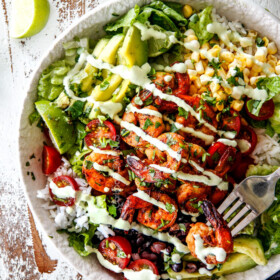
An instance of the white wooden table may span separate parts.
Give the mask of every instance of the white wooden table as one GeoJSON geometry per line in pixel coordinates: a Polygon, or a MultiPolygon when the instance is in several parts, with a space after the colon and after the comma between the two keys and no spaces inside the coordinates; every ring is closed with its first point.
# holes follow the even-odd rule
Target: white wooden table
{"type": "MultiPolygon", "coordinates": [[[[29,39],[16,40],[9,37],[9,28],[11,8],[11,0],[1,0],[0,15],[0,280],[15,280],[26,279],[30,280],[37,279],[83,279],[80,275],[61,258],[52,246],[37,230],[27,205],[19,178],[19,173],[17,147],[17,131],[22,102],[25,94],[24,90],[28,82],[30,75],[43,54],[47,49],[50,43],[77,18],[95,7],[101,2],[109,0],[50,0],[51,11],[48,23],[42,32],[29,39]]],[[[280,0],[254,0],[276,15],[280,18],[280,0]]]]}

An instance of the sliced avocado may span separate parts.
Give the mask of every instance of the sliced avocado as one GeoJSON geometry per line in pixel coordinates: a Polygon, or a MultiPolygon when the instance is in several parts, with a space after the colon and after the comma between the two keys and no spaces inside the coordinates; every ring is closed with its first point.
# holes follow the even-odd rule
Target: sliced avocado
{"type": "Polygon", "coordinates": [[[119,88],[119,91],[114,95],[113,96],[111,100],[113,102],[122,102],[125,96],[130,84],[130,81],[128,80],[123,80],[119,88]]]}
{"type": "Polygon", "coordinates": [[[265,265],[267,264],[267,260],[265,257],[263,247],[260,240],[254,237],[246,235],[242,235],[237,237],[234,239],[234,252],[241,253],[248,255],[256,263],[259,265],[265,265]]]}
{"type": "MultiPolygon", "coordinates": [[[[211,270],[211,273],[217,275],[215,276],[220,276],[238,272],[242,272],[250,269],[256,266],[256,263],[248,256],[244,254],[238,253],[232,253],[228,258],[226,262],[221,266],[220,270],[219,271],[216,267],[212,272],[211,270]]],[[[184,280],[185,279],[207,279],[210,277],[205,275],[203,275],[198,272],[192,273],[187,272],[185,269],[180,272],[175,272],[171,269],[166,270],[171,278],[184,280]]]]}
{"type": "Polygon", "coordinates": [[[190,254],[187,254],[185,255],[181,258],[185,261],[199,261],[199,260],[190,254]]]}
{"type": "Polygon", "coordinates": [[[100,115],[102,115],[101,110],[98,108],[92,108],[92,109],[89,115],[89,119],[91,120],[95,119],[100,115]]]}
{"type": "Polygon", "coordinates": [[[125,65],[129,67],[131,67],[135,65],[140,66],[147,62],[148,58],[148,46],[147,41],[142,41],[141,38],[141,33],[136,27],[132,26],[128,30],[125,37],[123,45],[119,50],[118,55],[119,63],[125,65]]]}
{"type": "Polygon", "coordinates": [[[114,36],[113,36],[103,50],[98,57],[100,59],[103,61],[114,65],[116,62],[116,58],[117,52],[124,39],[124,35],[123,34],[119,34],[114,36]]]}
{"type": "Polygon", "coordinates": [[[68,96],[66,95],[64,91],[62,91],[58,97],[54,102],[56,105],[62,109],[63,109],[67,108],[70,104],[70,100],[68,96]]]}
{"type": "MultiPolygon", "coordinates": [[[[91,90],[92,89],[92,85],[95,81],[95,79],[94,74],[98,72],[98,69],[93,66],[89,63],[87,63],[85,68],[84,71],[89,75],[84,79],[82,80],[81,85],[81,89],[83,92],[87,92],[91,90]]],[[[106,46],[109,42],[110,40],[106,38],[104,38],[99,40],[94,49],[92,54],[96,57],[99,57],[101,53],[106,46]]]]}
{"type": "Polygon", "coordinates": [[[45,100],[35,102],[35,106],[39,114],[40,114],[49,130],[51,139],[52,139],[53,143],[58,150],[62,154],[66,152],[74,145],[76,140],[75,131],[74,127],[69,118],[63,110],[59,108],[53,103],[45,100]]]}
{"type": "Polygon", "coordinates": [[[122,79],[119,75],[113,74],[108,77],[99,85],[95,86],[95,88],[93,89],[91,94],[95,101],[105,101],[109,100],[112,96],[113,93],[118,87],[122,81],[122,79]]]}

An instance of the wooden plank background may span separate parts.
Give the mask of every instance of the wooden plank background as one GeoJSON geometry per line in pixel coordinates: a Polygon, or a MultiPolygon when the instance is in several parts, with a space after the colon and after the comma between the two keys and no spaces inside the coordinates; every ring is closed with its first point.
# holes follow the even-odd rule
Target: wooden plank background
{"type": "MultiPolygon", "coordinates": [[[[17,130],[18,120],[24,95],[24,89],[36,64],[51,42],[76,19],[98,5],[108,0],[63,0],[50,0],[51,11],[48,23],[43,31],[31,38],[18,40],[9,38],[9,29],[12,0],[1,0],[0,11],[0,117],[0,233],[0,280],[7,280],[13,279],[17,280],[26,279],[30,280],[37,279],[83,279],[80,275],[61,258],[48,242],[48,238],[44,237],[37,229],[27,205],[19,178],[17,147],[17,130]]],[[[254,0],[276,15],[280,16],[280,0],[254,0]]]]}

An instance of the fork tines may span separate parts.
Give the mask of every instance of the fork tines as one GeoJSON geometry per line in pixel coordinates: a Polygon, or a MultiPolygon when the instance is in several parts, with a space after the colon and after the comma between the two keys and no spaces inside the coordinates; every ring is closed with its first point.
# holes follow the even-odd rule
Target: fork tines
{"type": "Polygon", "coordinates": [[[231,228],[231,232],[233,237],[235,235],[239,232],[258,216],[257,214],[252,208],[249,204],[245,204],[241,199],[237,192],[233,192],[228,196],[218,209],[219,214],[223,214],[226,209],[229,208],[227,212],[223,215],[224,220],[227,220],[237,209],[241,208],[236,215],[232,218],[228,224],[229,228],[231,228]],[[236,224],[240,219],[245,216],[238,224],[236,224]],[[240,207],[244,204],[242,208],[240,207]]]}

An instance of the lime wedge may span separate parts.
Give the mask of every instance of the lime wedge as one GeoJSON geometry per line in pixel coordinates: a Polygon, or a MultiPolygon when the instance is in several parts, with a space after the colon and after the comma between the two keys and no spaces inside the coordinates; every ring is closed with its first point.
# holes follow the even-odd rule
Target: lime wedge
{"type": "Polygon", "coordinates": [[[148,50],[149,48],[148,55],[150,57],[156,57],[168,51],[173,45],[173,43],[168,39],[160,39],[150,38],[148,41],[148,50]]]}
{"type": "Polygon", "coordinates": [[[49,4],[47,0],[13,0],[12,13],[11,28],[10,33],[12,38],[23,38],[32,36],[36,34],[41,31],[46,24],[49,16],[50,9],[49,4]]]}

